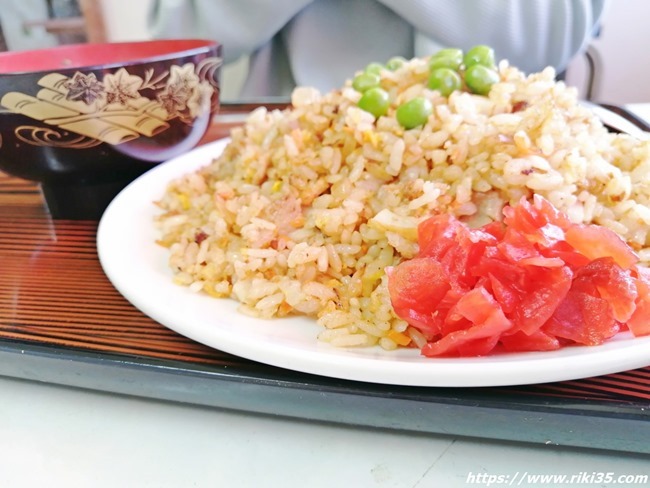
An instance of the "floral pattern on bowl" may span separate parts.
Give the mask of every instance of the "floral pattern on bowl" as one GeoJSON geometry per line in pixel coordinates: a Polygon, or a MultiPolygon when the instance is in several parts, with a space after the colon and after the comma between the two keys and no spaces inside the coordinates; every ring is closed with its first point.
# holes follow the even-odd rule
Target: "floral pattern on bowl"
{"type": "Polygon", "coordinates": [[[76,71],[71,77],[58,73],[51,73],[39,78],[36,96],[16,91],[5,93],[0,100],[0,105],[12,112],[18,113],[47,125],[22,125],[15,128],[14,132],[17,139],[32,145],[77,148],[88,148],[103,142],[113,145],[118,145],[143,136],[152,137],[168,129],[170,120],[176,119],[190,126],[196,118],[214,109],[214,104],[218,102],[218,86],[215,81],[214,73],[222,64],[222,57],[208,57],[196,64],[173,65],[167,70],[156,73],[153,68],[145,70],[143,76],[131,73],[126,66],[98,77],[97,73],[76,71]]]}

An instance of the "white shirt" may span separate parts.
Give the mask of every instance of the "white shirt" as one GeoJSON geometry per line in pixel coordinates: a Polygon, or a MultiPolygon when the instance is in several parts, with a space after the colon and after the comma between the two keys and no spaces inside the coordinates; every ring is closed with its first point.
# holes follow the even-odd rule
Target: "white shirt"
{"type": "Polygon", "coordinates": [[[276,0],[156,0],[150,21],[154,37],[199,37],[216,39],[222,43],[226,62],[233,61],[245,55],[250,55],[249,73],[242,89],[242,98],[287,95],[295,85],[308,85],[326,91],[339,86],[370,61],[384,62],[396,54],[406,57],[429,55],[440,48],[450,46],[465,49],[477,44],[487,44],[494,48],[498,59],[505,59],[526,72],[538,71],[549,65],[563,71],[574,56],[586,48],[600,21],[607,0],[276,0]]]}

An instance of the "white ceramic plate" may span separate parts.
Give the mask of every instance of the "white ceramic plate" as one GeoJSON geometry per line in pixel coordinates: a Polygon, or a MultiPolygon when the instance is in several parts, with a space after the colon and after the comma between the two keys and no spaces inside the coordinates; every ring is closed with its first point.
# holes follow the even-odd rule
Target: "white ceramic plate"
{"type": "Polygon", "coordinates": [[[171,179],[207,164],[222,151],[226,141],[217,141],[160,165],[138,178],[119,194],[107,209],[100,222],[97,240],[99,256],[105,272],[114,285],[132,304],[157,321],[180,334],[214,348],[252,360],[298,371],[338,378],[395,385],[464,387],[514,385],[568,380],[617,372],[650,365],[650,337],[634,338],[626,333],[599,347],[575,347],[549,352],[520,353],[468,359],[431,359],[420,356],[418,351],[410,349],[387,352],[379,348],[337,349],[319,342],[316,337],[320,329],[313,320],[305,318],[266,320],[255,319],[237,312],[237,303],[232,300],[211,298],[172,283],[172,274],[167,265],[167,250],[155,244],[157,234],[152,221],[157,210],[153,202],[160,198],[171,179]]]}

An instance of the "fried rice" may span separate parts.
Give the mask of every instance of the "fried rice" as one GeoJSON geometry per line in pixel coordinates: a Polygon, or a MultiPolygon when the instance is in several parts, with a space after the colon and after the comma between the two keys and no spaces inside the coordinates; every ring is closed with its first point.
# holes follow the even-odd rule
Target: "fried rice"
{"type": "Polygon", "coordinates": [[[458,90],[447,97],[426,88],[427,59],[414,58],[395,71],[382,70],[381,85],[390,95],[391,105],[387,115],[377,118],[356,106],[361,95],[347,82],[343,88],[324,94],[304,86],[293,91],[291,107],[283,111],[260,108],[250,114],[244,126],[232,130],[231,141],[220,155],[202,169],[171,182],[158,203],[162,211],[155,220],[160,232],[159,244],[169,248],[169,263],[176,283],[213,297],[239,300],[241,312],[266,319],[302,313],[315,318],[323,328],[318,338],[337,346],[368,346],[377,344],[388,350],[407,345],[423,346],[424,336],[394,315],[388,293],[385,269],[417,254],[417,224],[432,213],[450,212],[473,227],[501,218],[501,209],[535,193],[542,195],[576,222],[601,224],[619,233],[638,253],[642,262],[650,262],[650,143],[624,134],[610,133],[590,110],[579,103],[577,89],[556,81],[553,69],[526,75],[503,60],[499,65],[500,80],[485,97],[458,90]],[[434,111],[425,125],[406,131],[396,122],[395,109],[403,102],[420,95],[431,100],[434,111]]]}

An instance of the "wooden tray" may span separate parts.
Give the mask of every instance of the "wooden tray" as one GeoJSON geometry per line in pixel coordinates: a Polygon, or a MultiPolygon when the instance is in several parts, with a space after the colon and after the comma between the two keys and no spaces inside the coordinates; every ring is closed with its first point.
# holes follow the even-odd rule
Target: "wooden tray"
{"type": "Polygon", "coordinates": [[[432,388],[396,387],[330,379],[275,368],[222,353],[181,336],[150,319],[127,302],[108,281],[97,258],[95,240],[97,221],[52,220],[44,207],[37,185],[0,173],[0,375],[131,395],[313,420],[446,434],[650,453],[650,367],[627,372],[576,381],[506,388],[432,388]]]}
{"type": "MultiPolygon", "coordinates": [[[[435,388],[399,387],[331,379],[276,368],[237,357],[207,347],[179,335],[142,314],[117,292],[102,271],[96,252],[96,220],[53,220],[45,209],[38,185],[0,173],[0,375],[115,393],[303,419],[410,431],[650,453],[650,367],[577,381],[513,387],[485,388],[435,388]]],[[[204,142],[224,137],[254,105],[223,106],[221,118],[211,129],[204,142]]],[[[271,104],[269,108],[282,108],[284,104],[271,104]]]]}

